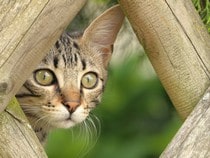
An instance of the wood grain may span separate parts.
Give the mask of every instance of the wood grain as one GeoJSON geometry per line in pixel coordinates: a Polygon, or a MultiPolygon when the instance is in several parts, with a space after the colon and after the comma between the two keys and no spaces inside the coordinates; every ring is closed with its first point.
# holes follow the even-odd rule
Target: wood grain
{"type": "Polygon", "coordinates": [[[206,158],[210,157],[210,140],[209,142],[210,136],[210,88],[208,88],[208,89],[193,111],[184,123],[175,136],[163,153],[162,153],[160,157],[163,158],[194,158],[206,158]]]}
{"type": "Polygon", "coordinates": [[[207,31],[190,0],[163,0],[159,1],[153,0],[119,0],[121,6],[128,18],[139,40],[143,46],[156,72],[178,112],[184,119],[188,116],[200,99],[206,90],[210,83],[210,38],[207,31]]]}
{"type": "Polygon", "coordinates": [[[171,142],[160,157],[163,158],[203,158],[210,157],[210,87],[209,89],[210,81],[210,38],[207,31],[190,0],[162,0],[158,1],[154,0],[119,0],[120,4],[128,18],[139,40],[143,45],[149,58],[161,81],[179,114],[186,120],[171,142]]]}
{"type": "Polygon", "coordinates": [[[16,0],[8,1],[0,0],[1,11],[0,16],[0,77],[0,111],[3,111],[10,100],[16,93],[21,86],[32,71],[33,69],[41,60],[61,34],[83,5],[87,0],[66,0],[62,1],[50,0],[44,0],[40,1],[34,0],[16,0]]]}
{"type": "Polygon", "coordinates": [[[53,0],[0,0],[0,75],[0,127],[1,136],[0,139],[0,157],[5,158],[15,158],[19,157],[24,158],[34,157],[43,158],[47,157],[44,151],[32,129],[20,108],[18,103],[13,99],[8,107],[6,108],[7,105],[27,78],[38,64],[70,22],[79,11],[86,1],[87,0],[65,0],[61,1],[53,0]]]}
{"type": "Polygon", "coordinates": [[[40,144],[38,139],[35,134],[32,128],[25,117],[22,111],[18,105],[17,101],[14,98],[10,103],[6,110],[0,114],[0,121],[1,119],[0,128],[1,135],[0,140],[0,157],[3,158],[16,158],[23,157],[25,158],[30,157],[34,157],[34,158],[38,157],[43,158],[47,157],[47,156],[44,151],[44,150],[40,144]]]}

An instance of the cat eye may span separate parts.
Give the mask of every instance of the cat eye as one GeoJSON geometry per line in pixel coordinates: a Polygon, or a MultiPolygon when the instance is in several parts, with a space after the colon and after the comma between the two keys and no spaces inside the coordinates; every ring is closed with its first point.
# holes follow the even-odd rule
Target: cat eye
{"type": "Polygon", "coordinates": [[[81,83],[83,87],[87,89],[91,89],[95,87],[96,86],[98,82],[98,78],[96,73],[92,72],[88,72],[90,73],[86,73],[82,78],[81,83]]]}
{"type": "Polygon", "coordinates": [[[43,70],[39,70],[35,71],[35,72],[34,76],[37,83],[43,86],[47,86],[52,85],[55,79],[54,80],[54,76],[53,72],[50,72],[52,71],[45,69],[41,69],[43,70]]]}

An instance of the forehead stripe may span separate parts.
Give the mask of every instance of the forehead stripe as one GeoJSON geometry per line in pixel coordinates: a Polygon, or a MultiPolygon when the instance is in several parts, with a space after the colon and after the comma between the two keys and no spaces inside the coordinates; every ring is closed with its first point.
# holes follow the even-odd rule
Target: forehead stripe
{"type": "Polygon", "coordinates": [[[84,59],[80,62],[82,62],[82,69],[85,70],[86,68],[86,63],[84,59]]]}
{"type": "Polygon", "coordinates": [[[60,46],[59,43],[59,42],[58,40],[55,44],[55,46],[58,50],[60,46]]]}
{"type": "Polygon", "coordinates": [[[54,67],[57,68],[58,68],[58,57],[56,55],[53,60],[54,67]]]}
{"type": "Polygon", "coordinates": [[[66,58],[64,54],[62,54],[62,57],[65,65],[66,67],[66,62],[67,62],[66,58]]]}
{"type": "Polygon", "coordinates": [[[77,57],[77,54],[74,54],[74,59],[77,64],[77,59],[78,61],[77,57]]]}

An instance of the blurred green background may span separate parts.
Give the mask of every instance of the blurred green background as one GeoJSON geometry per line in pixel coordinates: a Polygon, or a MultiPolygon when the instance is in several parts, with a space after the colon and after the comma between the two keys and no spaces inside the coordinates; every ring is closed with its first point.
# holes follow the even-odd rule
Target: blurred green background
{"type": "MultiPolygon", "coordinates": [[[[156,77],[146,78],[139,73],[139,67],[142,62],[141,60],[145,60],[145,56],[137,56],[133,55],[130,59],[114,67],[110,67],[110,74],[109,78],[103,99],[102,104],[99,105],[93,113],[101,120],[101,133],[97,143],[94,147],[84,158],[153,158],[158,157],[167,144],[173,136],[179,127],[181,122],[177,116],[172,105],[159,81],[156,77]]],[[[74,139],[77,141],[72,141],[72,131],[70,130],[58,130],[52,133],[49,137],[47,152],[50,158],[76,158],[83,148],[83,140],[78,138],[74,139]]],[[[78,129],[73,130],[75,136],[78,129]]]]}
{"type": "MultiPolygon", "coordinates": [[[[98,131],[101,135],[95,135],[93,126],[90,122],[88,127],[80,126],[71,129],[63,130],[59,129],[52,132],[49,137],[46,149],[49,158],[77,158],[81,157],[88,158],[154,158],[158,157],[170,141],[181,125],[181,121],[178,116],[160,82],[156,76],[143,50],[134,36],[128,23],[125,23],[116,43],[116,47],[114,56],[110,65],[108,82],[104,94],[102,103],[93,111],[91,116],[96,124],[98,131]],[[100,126],[96,118],[96,117],[100,120],[100,126]]],[[[82,30],[87,27],[88,23],[108,7],[109,7],[116,3],[116,0],[91,0],[84,8],[71,24],[68,29],[72,31],[77,30],[82,30]]],[[[204,9],[209,10],[209,3],[207,4],[207,8],[202,4],[203,0],[193,0],[196,7],[202,17],[206,18],[203,11],[204,9]]],[[[205,21],[204,21],[208,26],[210,20],[205,21]]],[[[206,11],[206,15],[210,15],[209,12],[206,11]]]]}

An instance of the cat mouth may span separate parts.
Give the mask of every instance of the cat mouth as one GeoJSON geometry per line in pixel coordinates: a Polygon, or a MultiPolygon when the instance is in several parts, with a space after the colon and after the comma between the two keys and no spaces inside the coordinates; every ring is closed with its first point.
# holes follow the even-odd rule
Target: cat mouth
{"type": "Polygon", "coordinates": [[[84,121],[88,115],[89,111],[81,106],[80,106],[73,112],[71,111],[66,107],[62,105],[63,106],[57,106],[57,108],[53,110],[48,107],[45,106],[43,109],[43,112],[47,114],[44,114],[49,116],[45,118],[47,119],[45,120],[41,120],[44,122],[49,122],[50,125],[54,128],[69,128],[84,121]]]}
{"type": "Polygon", "coordinates": [[[76,122],[72,119],[72,114],[69,112],[68,116],[64,116],[63,118],[59,118],[55,121],[57,122],[68,121],[76,122]]]}
{"type": "Polygon", "coordinates": [[[56,128],[68,128],[72,127],[78,123],[70,117],[69,117],[65,119],[60,120],[62,119],[56,120],[52,123],[52,127],[53,126],[56,128]]]}
{"type": "Polygon", "coordinates": [[[71,113],[69,117],[64,120],[66,121],[73,121],[74,122],[71,117],[71,113]]]}

